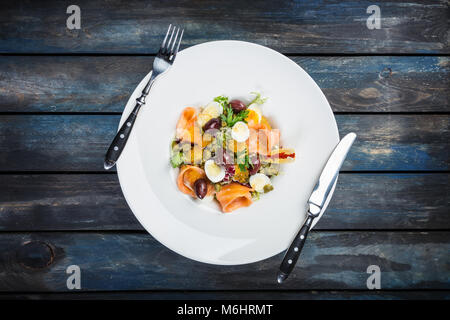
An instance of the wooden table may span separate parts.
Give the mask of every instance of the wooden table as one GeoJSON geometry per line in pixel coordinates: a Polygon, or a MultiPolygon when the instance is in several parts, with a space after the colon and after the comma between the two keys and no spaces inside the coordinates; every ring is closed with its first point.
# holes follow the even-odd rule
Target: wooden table
{"type": "Polygon", "coordinates": [[[365,12],[372,1],[178,1],[75,1],[81,10],[81,29],[69,30],[66,25],[68,2],[17,0],[0,2],[0,298],[264,298],[268,299],[407,298],[450,298],[450,246],[449,77],[450,57],[447,1],[377,1],[381,12],[381,29],[369,30],[365,23],[371,14],[365,12]],[[123,198],[115,171],[103,171],[103,156],[113,136],[125,104],[133,89],[150,69],[153,58],[169,23],[183,24],[186,30],[182,48],[212,40],[233,39],[255,42],[282,52],[304,68],[323,90],[335,113],[341,136],[354,130],[359,136],[343,167],[336,191],[327,213],[314,230],[290,279],[282,287],[273,280],[282,255],[254,264],[239,266],[214,266],[191,261],[167,249],[146,233],[134,217],[123,198]],[[368,265],[378,265],[381,270],[381,290],[367,290],[368,265]],[[77,264],[81,269],[81,289],[68,290],[66,268],[77,264]]]}

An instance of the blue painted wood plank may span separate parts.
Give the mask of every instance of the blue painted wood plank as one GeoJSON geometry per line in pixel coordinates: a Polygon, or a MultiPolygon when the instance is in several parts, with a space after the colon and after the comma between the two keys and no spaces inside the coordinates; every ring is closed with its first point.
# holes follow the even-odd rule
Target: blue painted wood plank
{"type": "Polygon", "coordinates": [[[337,115],[336,117],[341,137],[350,132],[356,132],[358,136],[343,166],[343,170],[397,170],[401,171],[422,170],[448,170],[450,165],[449,143],[450,129],[450,115],[444,115],[410,116],[403,115],[352,115],[337,115]]]}
{"type": "MultiPolygon", "coordinates": [[[[143,230],[127,205],[120,189],[116,174],[25,174],[18,175],[2,174],[0,178],[0,231],[14,231],[115,230],[143,230]]],[[[367,229],[371,230],[380,229],[419,229],[450,229],[450,215],[448,211],[450,200],[450,174],[373,174],[343,173],[339,177],[337,187],[326,214],[316,226],[316,230],[330,229],[337,230],[367,229]]]]}
{"type": "MultiPolygon", "coordinates": [[[[0,112],[122,112],[129,96],[139,82],[151,68],[153,57],[137,56],[91,56],[87,57],[73,56],[2,56],[0,62],[0,112]]],[[[322,89],[335,112],[450,112],[449,100],[450,75],[450,58],[442,56],[412,57],[387,56],[355,57],[305,57],[293,56],[292,59],[309,73],[322,89]]]]}
{"type": "Polygon", "coordinates": [[[324,1],[278,1],[264,0],[255,5],[254,1],[245,0],[181,1],[175,2],[155,1],[143,3],[137,0],[123,1],[97,1],[79,0],[76,4],[81,8],[81,30],[68,30],[66,24],[68,3],[24,0],[20,3],[4,1],[0,4],[0,53],[156,53],[169,23],[177,23],[187,28],[182,46],[189,46],[207,41],[229,39],[250,41],[269,46],[283,52],[296,53],[448,53],[448,3],[443,0],[431,2],[424,0],[402,1],[340,1],[336,0],[324,1]],[[381,29],[369,30],[366,25],[368,17],[367,8],[375,3],[381,10],[381,29]]]}
{"type": "Polygon", "coordinates": [[[78,265],[81,270],[81,291],[156,290],[311,290],[319,289],[324,290],[349,289],[366,290],[367,270],[368,265],[379,265],[381,272],[381,288],[393,290],[450,289],[449,253],[450,247],[450,232],[317,232],[313,231],[291,276],[281,287],[276,281],[276,271],[282,258],[281,254],[261,262],[237,266],[223,266],[203,264],[184,258],[167,249],[147,234],[119,233],[0,233],[0,267],[0,292],[67,292],[66,281],[68,276],[65,271],[69,265],[78,265]]]}
{"type": "MultiPolygon", "coordinates": [[[[117,128],[120,116],[113,115],[4,115],[0,119],[0,172],[28,171],[103,171],[103,157],[117,128]]],[[[341,136],[351,131],[357,132],[358,137],[343,166],[343,170],[359,171],[372,170],[376,171],[393,170],[405,171],[418,170],[449,170],[449,145],[450,115],[387,115],[378,114],[374,115],[337,115],[336,117],[341,136]]]]}

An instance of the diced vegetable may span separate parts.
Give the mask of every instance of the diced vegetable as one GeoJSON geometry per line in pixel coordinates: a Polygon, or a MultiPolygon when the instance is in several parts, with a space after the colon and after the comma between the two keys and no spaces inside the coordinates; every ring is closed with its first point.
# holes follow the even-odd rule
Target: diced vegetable
{"type": "Polygon", "coordinates": [[[173,154],[170,161],[173,168],[176,168],[183,164],[184,162],[185,161],[183,152],[180,151],[173,154]]]}
{"type": "Polygon", "coordinates": [[[260,193],[256,191],[252,191],[251,194],[253,202],[254,201],[260,200],[260,193]]]}

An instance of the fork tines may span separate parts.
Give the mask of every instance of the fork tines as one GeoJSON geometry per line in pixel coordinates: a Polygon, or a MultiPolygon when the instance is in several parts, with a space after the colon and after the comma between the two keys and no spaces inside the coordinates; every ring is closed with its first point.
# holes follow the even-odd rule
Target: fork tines
{"type": "Polygon", "coordinates": [[[162,44],[160,48],[159,53],[160,54],[169,56],[169,58],[175,58],[176,55],[179,49],[182,38],[183,37],[184,29],[181,29],[179,27],[173,26],[170,24],[162,44]],[[170,32],[170,37],[166,46],[166,42],[169,35],[170,32]],[[179,40],[178,37],[178,36],[180,32],[180,35],[179,40]],[[173,37],[175,33],[175,38],[173,38],[173,37]],[[178,43],[177,44],[177,39],[178,39],[178,43]],[[181,30],[181,34],[180,31],[181,30]]]}

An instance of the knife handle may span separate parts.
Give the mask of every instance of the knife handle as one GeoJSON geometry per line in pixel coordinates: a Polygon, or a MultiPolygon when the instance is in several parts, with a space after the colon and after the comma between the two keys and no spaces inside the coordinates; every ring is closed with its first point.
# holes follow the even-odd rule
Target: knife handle
{"type": "Polygon", "coordinates": [[[106,152],[104,163],[104,168],[108,170],[115,165],[125,147],[127,141],[130,135],[139,111],[141,104],[136,102],[136,106],[123,124],[117,133],[108,149],[107,154],[106,152]]]}
{"type": "Polygon", "coordinates": [[[304,245],[310,228],[315,217],[309,214],[305,222],[300,230],[297,234],[289,248],[286,253],[280,266],[277,278],[278,283],[282,283],[289,276],[293,269],[300,255],[302,249],[304,245]]]}

